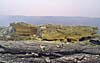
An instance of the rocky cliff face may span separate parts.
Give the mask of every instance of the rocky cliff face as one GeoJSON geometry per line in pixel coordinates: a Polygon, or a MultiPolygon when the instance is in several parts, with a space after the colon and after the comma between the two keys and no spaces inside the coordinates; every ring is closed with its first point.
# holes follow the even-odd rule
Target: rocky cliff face
{"type": "Polygon", "coordinates": [[[17,23],[11,23],[10,26],[12,26],[16,31],[14,32],[18,35],[23,36],[30,36],[36,34],[37,30],[37,27],[30,24],[28,24],[23,22],[19,22],[17,23]]]}
{"type": "Polygon", "coordinates": [[[58,40],[62,41],[66,40],[67,41],[71,41],[69,42],[74,41],[78,41],[82,38],[92,38],[92,36],[98,33],[98,28],[97,27],[83,26],[68,26],[58,25],[46,24],[48,25],[44,25],[40,27],[41,32],[40,30],[39,34],[40,32],[40,36],[43,40],[54,41],[58,40]]]}
{"type": "Polygon", "coordinates": [[[36,31],[34,36],[33,32],[34,34],[34,31],[32,31],[34,28],[33,25],[32,25],[25,23],[16,23],[18,24],[14,23],[10,25],[12,26],[1,28],[0,29],[0,63],[100,63],[100,35],[98,35],[98,29],[97,27],[83,26],[69,26],[55,25],[49,24],[40,26],[36,26],[37,28],[36,27],[37,33],[36,31]],[[70,42],[72,41],[75,41],[75,43],[70,42]],[[26,33],[29,33],[29,35],[26,35],[26,33]],[[58,41],[56,43],[56,40],[60,40],[58,41]],[[41,41],[38,39],[42,39],[41,41]],[[67,40],[67,41],[65,40],[66,38],[67,40]],[[80,40],[82,42],[79,42],[80,40]],[[17,25],[18,27],[16,27],[17,25]],[[32,26],[33,28],[31,28],[32,26]],[[77,41],[78,39],[79,41],[77,41]],[[17,32],[19,33],[16,33],[17,32]],[[31,33],[33,34],[30,34],[31,33]],[[64,40],[66,41],[63,41],[64,40]]]}
{"type": "Polygon", "coordinates": [[[94,37],[94,35],[98,34],[98,29],[97,27],[83,26],[70,26],[56,25],[50,24],[38,26],[36,26],[22,22],[17,22],[19,23],[11,23],[9,27],[4,27],[6,28],[1,29],[0,33],[1,33],[0,35],[6,38],[5,36],[7,36],[9,39],[8,40],[12,39],[10,40],[38,40],[40,39],[46,41],[65,41],[72,42],[81,41],[86,39],[90,39],[94,37]]]}

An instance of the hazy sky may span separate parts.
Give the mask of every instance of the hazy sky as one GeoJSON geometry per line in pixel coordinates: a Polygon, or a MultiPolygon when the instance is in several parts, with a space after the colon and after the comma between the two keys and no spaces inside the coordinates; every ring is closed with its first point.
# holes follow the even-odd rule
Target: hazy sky
{"type": "Polygon", "coordinates": [[[75,16],[90,17],[100,17],[100,0],[0,0],[0,15],[19,15],[34,16],[75,16]]]}

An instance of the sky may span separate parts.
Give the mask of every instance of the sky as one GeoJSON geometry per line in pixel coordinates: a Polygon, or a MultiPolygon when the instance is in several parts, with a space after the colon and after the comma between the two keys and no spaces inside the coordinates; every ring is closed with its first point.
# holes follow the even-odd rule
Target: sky
{"type": "Polygon", "coordinates": [[[0,0],[0,15],[17,15],[32,16],[74,16],[89,17],[99,17],[100,19],[100,0],[0,0]]]}

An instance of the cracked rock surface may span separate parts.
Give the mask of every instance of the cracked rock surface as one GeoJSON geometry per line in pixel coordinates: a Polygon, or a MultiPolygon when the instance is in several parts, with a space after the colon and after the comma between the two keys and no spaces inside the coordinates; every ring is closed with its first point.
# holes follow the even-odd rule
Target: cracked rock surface
{"type": "Polygon", "coordinates": [[[87,45],[73,44],[69,44],[71,45],[67,44],[62,45],[62,43],[49,43],[45,42],[29,41],[0,41],[0,63],[100,63],[100,48],[99,44],[98,46],[87,45]]]}

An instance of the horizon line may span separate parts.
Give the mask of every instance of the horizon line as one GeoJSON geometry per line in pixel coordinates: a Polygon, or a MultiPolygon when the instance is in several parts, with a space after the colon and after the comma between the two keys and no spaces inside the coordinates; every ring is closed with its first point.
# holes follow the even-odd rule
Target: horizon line
{"type": "Polygon", "coordinates": [[[100,20],[100,17],[96,17],[84,16],[59,16],[61,15],[57,16],[48,16],[50,15],[45,16],[43,15],[39,16],[29,15],[31,16],[25,15],[0,15],[1,16],[18,16],[31,17],[69,17],[82,18],[99,18],[100,20]]]}

